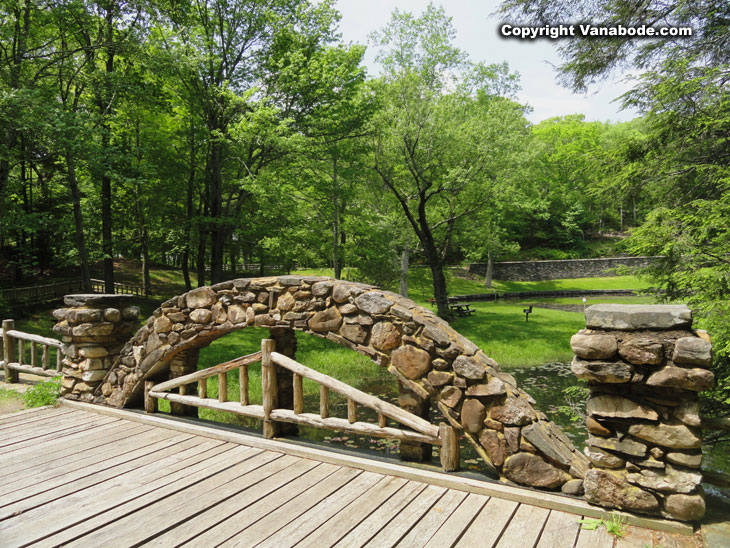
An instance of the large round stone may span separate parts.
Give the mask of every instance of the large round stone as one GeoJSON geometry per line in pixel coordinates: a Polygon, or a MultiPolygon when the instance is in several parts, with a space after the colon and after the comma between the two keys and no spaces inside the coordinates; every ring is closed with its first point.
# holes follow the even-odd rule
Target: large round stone
{"type": "Polygon", "coordinates": [[[308,322],[309,327],[312,331],[319,332],[335,331],[339,329],[342,323],[342,317],[338,309],[334,307],[332,307],[316,313],[308,322]]]}
{"type": "Polygon", "coordinates": [[[649,513],[655,513],[659,508],[659,503],[655,496],[650,493],[632,485],[625,481],[623,473],[597,469],[592,469],[587,472],[584,479],[585,498],[590,502],[604,507],[649,513]]]}
{"type": "Polygon", "coordinates": [[[188,292],[185,298],[187,307],[191,309],[210,307],[217,299],[215,292],[208,287],[201,287],[188,292]]]}
{"type": "Polygon", "coordinates": [[[401,336],[399,331],[392,323],[383,321],[373,325],[370,342],[371,346],[378,350],[387,351],[399,346],[401,341],[401,336]]]}
{"type": "Polygon", "coordinates": [[[633,366],[622,362],[584,361],[575,356],[571,364],[571,370],[579,379],[604,383],[625,383],[629,382],[634,371],[633,366]]]}
{"type": "Polygon", "coordinates": [[[686,521],[698,521],[704,516],[706,508],[704,497],[700,494],[691,495],[679,494],[671,494],[665,497],[665,509],[670,515],[676,519],[686,521]]]}
{"type": "Polygon", "coordinates": [[[391,364],[395,367],[405,376],[409,379],[415,380],[427,373],[430,367],[430,363],[431,359],[429,354],[425,351],[410,345],[406,345],[395,350],[391,356],[391,364]]]}
{"type": "Polygon", "coordinates": [[[702,391],[710,389],[714,386],[714,376],[712,372],[706,369],[700,368],[694,368],[690,369],[686,368],[667,365],[650,375],[646,381],[646,385],[673,388],[677,388],[695,391],[702,391]]]}
{"type": "Polygon", "coordinates": [[[553,488],[560,487],[568,478],[564,472],[546,462],[539,456],[524,452],[520,452],[507,458],[503,467],[503,472],[508,479],[517,483],[534,487],[553,488]]]}
{"type": "Polygon", "coordinates": [[[578,356],[585,359],[607,359],[612,357],[616,354],[617,348],[617,343],[615,337],[611,335],[599,334],[583,334],[579,333],[572,336],[570,342],[573,352],[578,356]]]}
{"type": "Polygon", "coordinates": [[[624,341],[619,348],[619,353],[623,359],[633,364],[642,365],[657,365],[662,363],[664,355],[662,346],[660,342],[651,338],[641,337],[624,341]]]}
{"type": "Polygon", "coordinates": [[[640,404],[629,399],[613,395],[604,394],[590,397],[586,405],[586,411],[589,415],[596,416],[614,418],[629,418],[636,419],[657,420],[658,416],[657,412],[647,406],[640,404]]]}
{"type": "Polygon", "coordinates": [[[507,455],[507,447],[504,437],[498,432],[488,429],[483,429],[479,437],[480,443],[495,466],[501,466],[504,462],[507,455]]]}
{"type": "Polygon", "coordinates": [[[369,292],[371,293],[366,293],[359,296],[355,299],[355,303],[361,311],[371,314],[384,314],[389,310],[393,303],[383,296],[377,293],[369,292]]]}
{"type": "Polygon", "coordinates": [[[486,415],[486,410],[484,405],[476,399],[467,398],[464,403],[461,410],[461,423],[465,430],[470,433],[475,434],[483,427],[483,423],[486,415]]]}
{"type": "Polygon", "coordinates": [[[712,353],[711,355],[712,346],[710,342],[700,337],[683,337],[676,341],[672,360],[676,363],[697,365],[704,366],[710,366],[712,363],[712,353]]]}
{"type": "Polygon", "coordinates": [[[507,397],[504,404],[492,407],[490,413],[491,418],[500,422],[505,425],[523,426],[530,423],[537,419],[536,413],[528,403],[521,399],[516,397],[507,397]]]}
{"type": "Polygon", "coordinates": [[[453,370],[458,374],[470,380],[480,380],[484,378],[486,374],[486,370],[484,366],[472,358],[465,356],[458,356],[453,363],[453,370]]]}
{"type": "Polygon", "coordinates": [[[646,424],[634,424],[629,427],[629,434],[642,440],[664,447],[675,449],[691,449],[701,447],[702,439],[694,431],[685,425],[680,423],[661,423],[656,425],[646,424]]]}

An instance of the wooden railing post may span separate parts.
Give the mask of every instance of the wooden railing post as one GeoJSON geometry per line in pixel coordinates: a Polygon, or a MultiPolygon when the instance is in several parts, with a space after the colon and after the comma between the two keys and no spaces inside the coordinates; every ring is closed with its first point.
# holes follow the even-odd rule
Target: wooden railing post
{"type": "Polygon", "coordinates": [[[14,319],[2,320],[3,338],[3,358],[5,363],[4,368],[5,378],[5,382],[12,383],[17,383],[19,379],[17,371],[10,368],[9,364],[14,361],[15,355],[15,340],[8,333],[9,331],[14,329],[14,319]]]}
{"type": "Polygon", "coordinates": [[[157,413],[157,405],[158,403],[156,398],[150,397],[149,393],[156,383],[153,381],[145,381],[144,386],[144,408],[146,413],[157,413]]]}
{"type": "Polygon", "coordinates": [[[440,456],[441,465],[444,472],[458,471],[460,468],[460,460],[458,438],[456,431],[453,427],[445,423],[440,423],[439,428],[439,437],[441,441],[440,456]]]}
{"type": "Polygon", "coordinates": [[[262,352],[262,383],[263,405],[264,416],[263,433],[265,438],[273,438],[277,433],[276,423],[269,418],[272,410],[278,408],[278,388],[276,380],[276,367],[271,358],[271,354],[275,349],[275,341],[271,339],[263,339],[261,348],[262,352]]]}

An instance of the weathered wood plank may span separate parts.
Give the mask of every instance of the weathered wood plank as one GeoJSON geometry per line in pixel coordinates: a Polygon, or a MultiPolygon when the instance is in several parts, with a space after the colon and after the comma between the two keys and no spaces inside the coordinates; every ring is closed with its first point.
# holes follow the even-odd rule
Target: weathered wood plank
{"type": "Polygon", "coordinates": [[[10,413],[0,414],[0,430],[2,430],[5,425],[20,420],[29,420],[32,415],[39,415],[43,416],[44,413],[49,413],[52,411],[64,411],[68,412],[69,410],[65,408],[49,406],[44,406],[40,407],[32,408],[10,413]]]}
{"type": "Polygon", "coordinates": [[[568,513],[552,510],[549,515],[539,539],[536,548],[552,548],[559,546],[572,547],[575,543],[580,528],[579,517],[568,513]]]}
{"type": "Polygon", "coordinates": [[[116,463],[121,462],[132,453],[144,450],[148,446],[180,435],[174,432],[165,432],[147,431],[131,437],[123,438],[114,443],[102,445],[94,450],[89,450],[83,455],[72,461],[59,460],[56,466],[31,469],[26,469],[23,478],[16,476],[16,480],[3,485],[4,493],[15,498],[15,495],[10,494],[22,489],[30,489],[34,486],[43,490],[49,490],[58,484],[68,483],[78,477],[82,478],[89,474],[90,469],[98,472],[112,466],[116,463]]]}
{"type": "Polygon", "coordinates": [[[65,544],[140,509],[154,505],[158,500],[187,488],[206,478],[211,477],[230,467],[232,463],[260,454],[260,451],[228,443],[207,449],[204,442],[203,449],[199,453],[171,465],[164,459],[160,462],[161,468],[133,478],[130,485],[128,478],[125,484],[112,484],[113,490],[90,488],[73,496],[65,501],[82,511],[82,517],[86,507],[87,516],[67,525],[62,529],[56,529],[51,536],[39,542],[37,546],[49,547],[65,544]]]}
{"type": "Polygon", "coordinates": [[[420,548],[429,540],[467,496],[466,493],[454,490],[448,490],[421,518],[414,526],[396,545],[400,548],[420,548]]]}
{"type": "Polygon", "coordinates": [[[262,419],[264,418],[263,406],[258,405],[249,405],[245,406],[237,402],[230,401],[221,403],[216,399],[209,398],[203,399],[196,396],[188,395],[183,396],[175,393],[152,391],[150,395],[157,398],[166,399],[171,402],[180,403],[193,406],[228,412],[239,415],[244,416],[262,419]]]}
{"type": "Polygon", "coordinates": [[[219,546],[234,546],[241,548],[258,544],[285,524],[295,519],[320,501],[346,484],[362,472],[356,470],[343,468],[325,480],[318,483],[285,504],[280,506],[269,514],[238,533],[219,546]]]}
{"type": "Polygon", "coordinates": [[[31,342],[49,346],[56,348],[62,348],[63,344],[60,340],[41,336],[39,335],[22,332],[13,329],[7,331],[7,335],[12,337],[18,340],[31,342]]]}
{"type": "Polygon", "coordinates": [[[116,421],[109,418],[92,417],[78,421],[69,420],[62,425],[56,430],[46,431],[48,430],[30,432],[19,434],[9,439],[0,439],[0,448],[4,457],[9,455],[11,451],[15,451],[33,445],[37,445],[55,439],[67,436],[80,431],[111,423],[116,421]]]}
{"type": "MultiPolygon", "coordinates": [[[[427,485],[417,482],[410,481],[381,505],[364,520],[354,528],[335,545],[338,548],[358,548],[369,545],[369,541],[384,527],[405,507],[409,504],[426,489],[427,485]]],[[[276,548],[273,544],[270,548],[276,548]]]]}
{"type": "MultiPolygon", "coordinates": [[[[378,483],[361,493],[359,497],[342,509],[331,519],[301,541],[299,545],[303,548],[310,547],[332,546],[348,533],[407,483],[405,479],[383,476],[378,483]]],[[[317,512],[319,505],[309,509],[308,513],[317,512]]]]}
{"type": "MultiPolygon", "coordinates": [[[[74,433],[67,436],[43,443],[43,452],[39,454],[38,447],[33,445],[7,453],[7,458],[17,465],[17,470],[35,466],[35,460],[30,457],[41,458],[52,455],[68,457],[78,452],[79,448],[91,448],[102,445],[101,440],[105,439],[112,433],[120,433],[130,431],[137,431],[141,426],[143,430],[148,430],[154,427],[124,420],[120,420],[74,433]]],[[[0,464],[4,460],[0,456],[0,464]]]]}
{"type": "Polygon", "coordinates": [[[475,494],[469,494],[430,539],[426,545],[426,548],[441,548],[445,546],[453,546],[461,536],[463,532],[483,508],[489,499],[487,496],[475,494]]]}
{"type": "Polygon", "coordinates": [[[371,395],[356,389],[338,380],[306,367],[292,359],[276,352],[272,352],[272,359],[277,365],[285,367],[291,371],[314,381],[351,399],[364,406],[369,407],[392,418],[407,427],[436,438],[438,437],[438,427],[421,418],[406,411],[397,406],[381,400],[371,395]]]}
{"type": "Polygon", "coordinates": [[[296,457],[286,456],[270,452],[263,452],[252,458],[237,464],[215,475],[157,502],[150,510],[137,511],[93,532],[76,542],[69,543],[68,546],[101,546],[112,537],[119,546],[131,546],[149,540],[174,525],[189,518],[222,500],[262,480],[296,461],[296,457]]]}
{"type": "Polygon", "coordinates": [[[297,503],[292,501],[301,500],[315,486],[329,486],[330,490],[335,490],[345,484],[361,472],[328,464],[323,464],[313,469],[290,483],[283,489],[258,500],[243,511],[232,515],[227,515],[215,526],[184,544],[186,548],[198,547],[206,548],[228,540],[232,537],[280,508],[297,503]]]}
{"type": "Polygon", "coordinates": [[[476,517],[455,546],[461,548],[469,548],[474,546],[478,546],[486,548],[491,548],[497,541],[513,516],[519,504],[517,502],[504,500],[494,497],[492,497],[476,517]]]}
{"type": "Polygon", "coordinates": [[[598,529],[590,530],[581,528],[574,548],[613,548],[615,538],[608,534],[603,527],[596,528],[598,529]]]}
{"type": "MultiPolygon", "coordinates": [[[[278,440],[271,440],[249,436],[220,424],[214,428],[187,420],[140,414],[114,408],[95,406],[79,402],[63,401],[61,405],[83,410],[93,410],[94,412],[200,435],[226,441],[232,441],[261,449],[278,451],[307,458],[313,458],[322,462],[355,467],[359,469],[425,482],[431,484],[500,498],[580,515],[601,518],[610,517],[612,513],[579,499],[532,489],[454,475],[444,474],[416,468],[347,454],[345,455],[322,449],[297,445],[278,440]]],[[[628,524],[692,536],[695,532],[689,524],[620,512],[628,524]]]]}
{"type": "MultiPolygon", "coordinates": [[[[625,528],[624,534],[621,538],[617,538],[614,543],[615,548],[639,548],[652,547],[654,546],[652,531],[646,529],[629,526],[625,528]]],[[[664,544],[661,544],[662,548],[664,548],[664,544]]]]}
{"type": "MultiPolygon", "coordinates": [[[[113,454],[120,454],[130,447],[127,443],[130,439],[141,440],[145,438],[134,438],[153,429],[142,425],[131,426],[126,424],[104,431],[104,435],[96,439],[92,435],[79,439],[55,451],[45,451],[39,455],[37,451],[22,457],[10,478],[0,478],[0,488],[7,493],[23,484],[29,482],[40,483],[54,477],[105,460],[113,447],[113,454]]],[[[137,446],[142,445],[137,442],[137,446]]]]}
{"type": "Polygon", "coordinates": [[[155,454],[156,451],[170,447],[176,452],[194,444],[194,439],[183,435],[177,435],[163,440],[150,446],[139,449],[124,456],[122,462],[98,472],[85,475],[75,481],[67,481],[62,477],[47,488],[43,485],[33,486],[24,490],[16,491],[12,496],[0,509],[0,520],[11,518],[15,519],[19,514],[40,508],[45,505],[87,487],[95,485],[107,480],[112,480],[123,474],[136,469],[145,464],[159,460],[159,455],[155,454]]]}
{"type": "Polygon", "coordinates": [[[257,546],[257,548],[278,548],[282,546],[295,544],[323,524],[367,490],[382,479],[381,475],[368,472],[363,472],[342,488],[337,490],[308,511],[286,525],[257,546]]]}
{"type": "Polygon", "coordinates": [[[538,507],[525,504],[521,504],[513,516],[510,522],[497,543],[495,548],[523,548],[526,546],[534,546],[541,532],[550,512],[548,509],[538,507]]]}
{"type": "MultiPolygon", "coordinates": [[[[221,505],[214,505],[189,520],[178,524],[168,531],[144,543],[143,546],[150,548],[154,547],[165,548],[182,544],[232,516],[237,516],[236,521],[251,519],[249,509],[263,498],[270,497],[274,498],[281,503],[283,499],[295,496],[289,490],[294,481],[316,468],[321,466],[332,467],[306,459],[297,459],[292,465],[288,466],[268,477],[250,489],[245,489],[228,499],[221,505]]],[[[315,483],[332,471],[322,470],[313,475],[318,479],[310,480],[315,483]]]]}

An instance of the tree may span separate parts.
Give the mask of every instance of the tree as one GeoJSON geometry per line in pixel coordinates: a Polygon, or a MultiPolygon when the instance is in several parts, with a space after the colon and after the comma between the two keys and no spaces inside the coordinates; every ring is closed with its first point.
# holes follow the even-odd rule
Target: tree
{"type": "Polygon", "coordinates": [[[526,23],[541,24],[548,22],[590,19],[593,24],[617,25],[692,26],[691,37],[671,39],[643,40],[596,38],[564,41],[559,48],[565,60],[560,69],[564,81],[576,89],[582,89],[592,81],[610,76],[616,68],[633,67],[641,73],[637,86],[623,98],[624,102],[645,112],[643,136],[635,139],[626,152],[627,163],[613,180],[620,189],[631,188],[639,178],[655,208],[630,238],[631,250],[637,253],[665,255],[661,261],[646,271],[656,283],[661,298],[686,300],[698,313],[699,318],[712,328],[719,388],[710,396],[726,415],[730,410],[730,331],[726,319],[730,290],[728,260],[730,232],[727,221],[730,198],[730,91],[727,84],[730,73],[730,4],[724,1],[691,2],[652,0],[638,3],[625,0],[607,3],[529,0],[507,0],[502,5],[503,12],[526,23]]]}
{"type": "Polygon", "coordinates": [[[452,45],[454,30],[442,9],[430,5],[420,18],[395,10],[390,25],[375,36],[380,47],[379,59],[383,66],[383,74],[377,86],[381,107],[374,118],[374,166],[381,182],[396,198],[408,223],[418,239],[433,276],[434,294],[440,317],[451,318],[443,267],[458,221],[475,213],[491,201],[493,190],[514,151],[520,148],[514,144],[527,133],[522,107],[503,97],[515,91],[516,77],[508,72],[506,65],[476,65],[469,63],[464,54],[452,45]]]}

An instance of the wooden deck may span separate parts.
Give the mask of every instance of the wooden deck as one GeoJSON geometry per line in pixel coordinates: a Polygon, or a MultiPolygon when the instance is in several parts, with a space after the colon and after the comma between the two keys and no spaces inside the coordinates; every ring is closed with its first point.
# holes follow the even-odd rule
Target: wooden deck
{"type": "Polygon", "coordinates": [[[360,547],[446,547],[591,548],[698,547],[695,537],[634,527],[618,542],[602,530],[580,530],[579,515],[487,495],[464,479],[464,489],[450,487],[437,479],[454,477],[395,464],[362,464],[370,459],[347,457],[352,465],[344,465],[344,456],[326,457],[329,452],[233,433],[215,434],[210,427],[172,425],[172,420],[120,411],[95,412],[92,407],[79,405],[36,410],[0,417],[0,546],[7,548],[19,546],[86,546],[90,547],[173,546],[360,547]]]}

